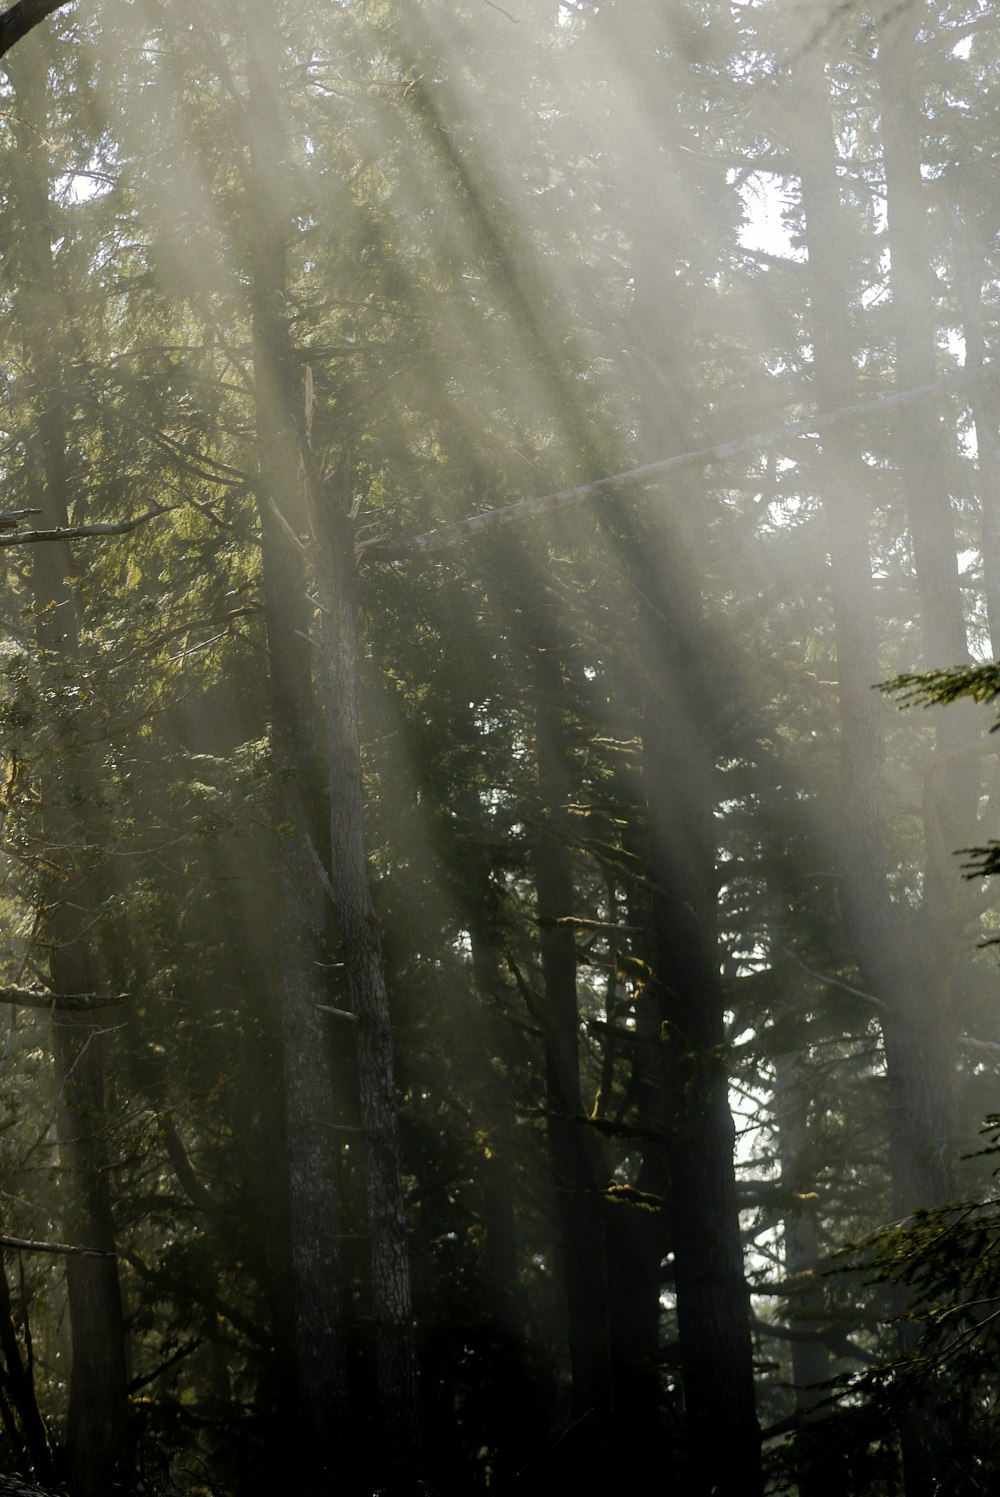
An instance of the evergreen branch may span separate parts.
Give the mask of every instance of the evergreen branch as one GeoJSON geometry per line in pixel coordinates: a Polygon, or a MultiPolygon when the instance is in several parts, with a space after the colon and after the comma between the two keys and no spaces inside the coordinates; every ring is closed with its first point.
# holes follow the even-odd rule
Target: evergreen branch
{"type": "Polygon", "coordinates": [[[564,509],[589,501],[605,499],[679,471],[706,466],[743,453],[767,448],[790,438],[826,431],[848,421],[917,402],[994,374],[991,366],[948,376],[934,382],[823,412],[782,425],[676,455],[551,494],[490,510],[411,538],[380,537],[358,545],[357,555],[387,561],[443,550],[515,522],[564,509]]]}
{"type": "Polygon", "coordinates": [[[993,701],[1000,693],[1000,663],[985,662],[977,665],[961,665],[936,669],[920,673],[905,673],[877,685],[876,689],[899,695],[902,706],[948,704],[966,697],[977,703],[993,701]]]}
{"type": "MultiPolygon", "coordinates": [[[[267,1349],[272,1348],[272,1340],[268,1333],[250,1317],[218,1295],[210,1292],[194,1295],[195,1302],[229,1323],[255,1345],[267,1349]]],[[[123,1249],[119,1257],[132,1268],[147,1283],[162,1290],[167,1282],[161,1271],[150,1264],[134,1249],[129,1250],[123,1249]]]]}

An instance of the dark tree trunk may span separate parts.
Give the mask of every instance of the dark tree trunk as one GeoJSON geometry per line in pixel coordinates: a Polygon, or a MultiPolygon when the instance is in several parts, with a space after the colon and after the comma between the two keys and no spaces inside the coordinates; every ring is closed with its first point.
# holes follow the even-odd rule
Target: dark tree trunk
{"type": "Polygon", "coordinates": [[[5,1262],[0,1264],[0,1345],[5,1369],[2,1384],[4,1400],[4,1422],[15,1448],[22,1441],[34,1475],[45,1484],[55,1484],[57,1477],[48,1431],[37,1403],[30,1349],[27,1357],[23,1358],[15,1324],[5,1262]]]}
{"type": "Polygon", "coordinates": [[[572,918],[578,911],[568,850],[566,752],[560,705],[565,694],[561,662],[551,630],[545,627],[546,602],[528,604],[526,629],[535,709],[535,729],[539,822],[532,840],[544,998],[543,1027],[546,1123],[558,1221],[572,1381],[572,1414],[575,1421],[606,1417],[610,1405],[603,1191],[597,1140],[588,1128],[581,1093],[576,941],[572,918]]]}
{"type": "Polygon", "coordinates": [[[418,1455],[417,1372],[391,1023],[382,954],[381,930],[368,879],[357,691],[359,647],[353,521],[321,487],[304,451],[322,631],[323,700],[331,807],[331,891],[338,916],[349,1000],[356,1020],[361,1124],[365,1153],[380,1417],[388,1472],[400,1480],[413,1478],[418,1455]]]}
{"type": "Polygon", "coordinates": [[[321,768],[315,742],[317,717],[309,639],[311,616],[303,555],[293,537],[307,528],[299,478],[300,461],[295,413],[300,397],[300,379],[289,345],[286,316],[286,243],[291,221],[287,197],[279,74],[280,45],[269,0],[256,0],[248,12],[248,111],[251,142],[246,219],[252,242],[252,316],[264,607],[270,664],[278,886],[277,921],[288,1203],[289,1304],[294,1390],[291,1397],[300,1464],[308,1493],[327,1493],[334,1469],[347,1461],[347,1392],[339,1236],[338,1149],[332,1129],[332,1098],[320,1004],[330,1002],[324,894],[309,845],[317,836],[321,768]]]}
{"type": "MultiPolygon", "coordinates": [[[[814,1425],[826,1416],[829,1391],[822,1386],[832,1375],[828,1350],[818,1336],[825,1312],[821,1259],[821,1239],[813,1153],[807,1120],[807,1078],[793,1057],[778,1056],[775,1068],[774,1110],[777,1124],[782,1191],[785,1199],[783,1227],[785,1279],[789,1287],[788,1327],[793,1337],[790,1346],[796,1407],[803,1425],[814,1425]]],[[[820,1460],[813,1460],[808,1453],[801,1457],[795,1475],[800,1497],[842,1497],[850,1482],[828,1440],[820,1460]]]]}
{"type": "Polygon", "coordinates": [[[760,1435],[755,1406],[750,1318],[735,1186],[734,1127],[729,1107],[724,995],[717,925],[714,834],[716,751],[707,728],[714,716],[705,650],[708,633],[701,614],[694,557],[680,539],[685,527],[658,510],[649,554],[662,558],[662,574],[650,570],[639,585],[642,598],[641,645],[647,683],[643,732],[643,771],[651,841],[651,895],[656,994],[665,1082],[673,1248],[684,1403],[687,1492],[749,1494],[761,1491],[760,1435]]]}
{"type": "MultiPolygon", "coordinates": [[[[827,516],[840,691],[842,791],[838,804],[840,896],[847,932],[866,987],[879,1000],[889,1094],[888,1128],[894,1214],[900,1217],[953,1198],[955,1037],[949,997],[957,945],[968,919],[954,849],[972,839],[979,779],[963,713],[940,714],[935,726],[939,765],[928,770],[925,799],[925,865],[921,909],[916,913],[891,898],[884,805],[885,763],[881,703],[872,688],[884,675],[879,656],[880,625],[874,591],[868,538],[871,519],[865,476],[850,432],[840,428],[824,440],[820,484],[827,516]]],[[[897,383],[904,388],[934,379],[934,340],[919,152],[919,124],[912,102],[911,16],[900,13],[887,24],[893,43],[880,45],[884,151],[888,178],[897,383]]],[[[826,78],[814,48],[800,61],[802,190],[807,222],[817,398],[820,405],[844,405],[855,397],[850,305],[843,269],[848,257],[826,78]]],[[[940,426],[924,414],[903,416],[901,472],[907,500],[926,662],[938,665],[963,663],[968,655],[957,568],[955,530],[940,456],[945,439],[940,426]]],[[[901,1432],[907,1497],[931,1492],[933,1463],[932,1410],[915,1415],[901,1432]]],[[[906,1324],[899,1334],[904,1351],[913,1340],[906,1324]]]]}
{"type": "MultiPolygon", "coordinates": [[[[54,1057],[59,1097],[57,1118],[60,1156],[66,1179],[65,1233],[69,1242],[96,1249],[101,1256],[70,1256],[66,1267],[73,1350],[66,1440],[67,1462],[75,1497],[104,1497],[131,1489],[133,1433],[126,1391],[126,1336],[118,1273],[106,1151],[105,1022],[93,1013],[60,1013],[53,1018],[54,1057]]],[[[18,203],[22,218],[27,275],[19,311],[35,395],[35,439],[28,459],[34,464],[42,526],[63,527],[68,521],[66,430],[60,349],[66,311],[58,289],[52,255],[47,162],[44,155],[46,66],[36,38],[22,44],[15,62],[7,66],[18,101],[18,203]]],[[[50,887],[43,937],[48,947],[50,983],[54,994],[99,992],[101,975],[87,928],[100,904],[101,874],[89,850],[100,846],[101,767],[79,712],[70,712],[61,726],[62,754],[44,781],[43,829],[58,871],[50,887]]],[[[55,542],[35,549],[31,561],[38,645],[50,664],[62,660],[70,671],[78,654],[76,600],[69,578],[74,570],[67,546],[55,542]]]]}
{"type": "MultiPolygon", "coordinates": [[[[357,702],[358,630],[353,524],[320,485],[307,448],[301,386],[287,326],[285,260],[290,214],[286,197],[277,36],[268,0],[257,0],[250,29],[254,183],[266,208],[255,257],[254,314],[262,477],[262,525],[283,553],[284,588],[272,594],[265,577],[277,738],[279,713],[285,722],[279,778],[293,781],[308,752],[307,717],[294,715],[305,694],[309,629],[300,620],[306,587],[287,542],[274,527],[276,507],[293,532],[306,511],[312,535],[311,555],[321,614],[320,665],[331,817],[330,887],[336,908],[348,994],[356,1024],[360,1112],[365,1154],[378,1389],[376,1460],[389,1480],[414,1477],[418,1443],[416,1362],[390,1019],[381,950],[381,933],[368,882],[357,702]],[[266,483],[280,452],[282,488],[266,483]]],[[[298,1124],[290,1109],[308,1104],[300,1079],[316,1069],[319,1050],[307,1027],[307,1010],[315,1017],[315,990],[306,998],[304,963],[286,990],[286,1062],[293,1210],[298,1176],[303,1226],[310,1211],[315,1224],[320,1190],[332,1212],[332,1170],[320,1162],[321,1134],[314,1115],[298,1124]],[[307,1170],[298,1152],[309,1142],[315,1164],[307,1170]]],[[[308,818],[292,822],[294,871],[286,874],[287,891],[296,898],[320,887],[307,841],[308,818]]],[[[332,1296],[334,1235],[329,1231],[322,1250],[316,1234],[299,1271],[317,1273],[327,1287],[329,1346],[337,1339],[332,1296]]],[[[300,1342],[317,1328],[316,1308],[304,1300],[297,1326],[300,1342]]],[[[324,1359],[315,1342],[315,1390],[342,1354],[324,1359]]],[[[339,1401],[342,1378],[339,1373],[324,1402],[339,1401]]],[[[304,953],[310,939],[300,925],[296,940],[304,953]]]]}
{"type": "MultiPolygon", "coordinates": [[[[969,394],[974,420],[980,484],[980,542],[983,572],[982,582],[992,654],[1000,659],[1000,434],[1000,400],[993,384],[980,383],[969,394]]],[[[950,205],[951,245],[965,346],[965,367],[970,370],[984,370],[990,356],[982,297],[983,285],[988,273],[988,252],[985,237],[972,211],[950,205]]]]}
{"type": "MultiPolygon", "coordinates": [[[[734,1128],[730,1113],[713,826],[718,748],[709,721],[720,716],[725,690],[711,685],[720,663],[702,607],[699,562],[709,543],[705,495],[698,483],[684,480],[653,492],[644,519],[616,516],[613,531],[629,558],[629,584],[636,602],[635,695],[641,704],[642,776],[640,789],[647,846],[651,979],[636,1026],[644,1041],[641,1106],[654,1134],[666,1137],[646,1148],[640,1179],[655,1195],[668,1191],[666,1220],[640,1236],[639,1270],[648,1287],[644,1323],[648,1336],[659,1251],[673,1248],[685,1449],[682,1485],[685,1492],[754,1494],[761,1490],[760,1433],[756,1415],[749,1296],[745,1280],[735,1185],[734,1128]]],[[[683,268],[704,228],[698,200],[668,167],[677,114],[658,67],[642,71],[643,106],[662,127],[640,143],[623,192],[634,289],[628,344],[634,363],[639,461],[690,448],[703,418],[697,382],[677,375],[702,357],[696,320],[697,294],[687,285],[683,268]]]]}
{"type": "MultiPolygon", "coordinates": [[[[670,1175],[668,1152],[668,1112],[661,1046],[661,1018],[650,984],[637,997],[631,1073],[627,1093],[630,1104],[629,1119],[644,1141],[634,1185],[639,1197],[633,1200],[628,1193],[613,1200],[607,1218],[607,1241],[610,1369],[616,1438],[656,1459],[661,1426],[661,1293],[664,1286],[663,1262],[671,1248],[670,1175]]],[[[632,875],[626,889],[627,922],[633,933],[630,954],[649,971],[655,970],[652,907],[648,882],[632,875]]],[[[650,868],[647,809],[641,804],[641,785],[622,784],[621,795],[628,824],[623,832],[623,849],[637,868],[650,868]]]]}
{"type": "MultiPolygon", "coordinates": [[[[893,903],[889,889],[884,805],[885,762],[881,704],[872,687],[883,676],[879,654],[880,625],[875,602],[868,539],[871,516],[864,474],[850,432],[840,429],[825,439],[821,463],[822,487],[827,515],[840,692],[843,793],[839,801],[841,898],[848,933],[868,988],[880,998],[890,1096],[889,1122],[894,1208],[899,1215],[950,1199],[954,1193],[954,1041],[948,994],[958,937],[963,927],[961,882],[952,852],[973,834],[978,771],[955,765],[968,747],[968,729],[960,713],[939,715],[937,752],[952,762],[942,773],[928,774],[925,879],[920,917],[893,903]]],[[[826,85],[820,60],[809,53],[799,68],[803,86],[802,183],[808,238],[818,403],[847,404],[855,395],[848,293],[842,279],[846,248],[826,85]]],[[[943,650],[947,664],[968,659],[955,559],[955,534],[937,455],[921,436],[914,459],[909,450],[915,432],[907,428],[904,461],[926,651],[943,650]]],[[[897,379],[917,383],[934,376],[924,341],[918,342],[909,323],[898,347],[897,379]]],[[[907,251],[893,254],[906,314],[926,327],[927,307],[915,308],[910,299],[921,278],[907,251]]],[[[907,219],[908,230],[924,240],[922,223],[907,219]]],[[[901,132],[898,120],[886,133],[894,140],[901,132]]]]}

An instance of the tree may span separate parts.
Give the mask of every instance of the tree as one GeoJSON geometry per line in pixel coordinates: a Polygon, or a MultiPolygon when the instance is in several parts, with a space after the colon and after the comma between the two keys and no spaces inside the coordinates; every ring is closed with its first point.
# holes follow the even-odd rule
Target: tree
{"type": "MultiPolygon", "coordinates": [[[[10,1243],[83,1238],[88,1182],[50,1171],[40,977],[128,1002],[73,1015],[74,1032],[117,1026],[105,1053],[101,1178],[112,1185],[138,1466],[145,1484],[254,1494],[281,1481],[290,1428],[312,1489],[330,1482],[416,1476],[461,1492],[609,1478],[624,1447],[698,1491],[756,1489],[762,1422],[772,1479],[811,1494],[894,1482],[901,1427],[909,1486],[928,1476],[913,1410],[965,1431],[991,1386],[981,1362],[957,1400],[906,1374],[889,1400],[876,1395],[896,1334],[885,1289],[821,1271],[834,1245],[900,1213],[942,1202],[979,1167],[956,1158],[992,1087],[992,972],[972,946],[989,897],[960,880],[952,848],[977,842],[976,783],[990,756],[959,722],[910,732],[881,708],[872,683],[980,641],[991,589],[989,349],[995,296],[988,207],[993,148],[963,98],[994,87],[989,18],[933,7],[871,23],[850,9],[806,24],[771,6],[459,6],[281,3],[212,11],[104,6],[54,30],[46,126],[7,100],[0,141],[44,162],[59,317],[43,310],[43,277],[7,256],[1,398],[6,590],[0,721],[7,758],[0,989],[20,1002],[0,1059],[23,1075],[0,1146],[10,1243]],[[833,1372],[866,1389],[858,1444],[833,1463],[823,1442],[845,1427],[815,1385],[833,1372]],[[68,872],[50,975],[32,930],[57,869],[68,872]],[[783,199],[784,244],[755,248],[746,210],[756,183],[765,208],[783,199]],[[37,476],[62,452],[65,513],[41,519],[37,476]],[[53,822],[56,791],[87,773],[88,798],[53,822]],[[885,75],[877,30],[900,34],[900,69],[885,75]]],[[[36,1470],[64,1415],[61,1254],[37,1249],[0,1320],[4,1459],[36,1470]]],[[[914,1244],[878,1238],[899,1305],[914,1244]]],[[[13,173],[2,238],[17,239],[13,173]]]]}

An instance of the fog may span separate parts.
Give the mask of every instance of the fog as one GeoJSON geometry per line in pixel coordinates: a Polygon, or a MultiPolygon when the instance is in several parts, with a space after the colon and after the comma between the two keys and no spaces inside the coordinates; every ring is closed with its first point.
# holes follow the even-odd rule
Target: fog
{"type": "Polygon", "coordinates": [[[989,1490],[995,1473],[997,965],[996,637],[1000,622],[996,191],[997,23],[984,4],[678,0],[283,0],[20,3],[0,18],[0,462],[2,466],[0,1040],[0,1472],[68,1497],[536,1493],[656,1481],[681,1494],[946,1494],[989,1490]]]}

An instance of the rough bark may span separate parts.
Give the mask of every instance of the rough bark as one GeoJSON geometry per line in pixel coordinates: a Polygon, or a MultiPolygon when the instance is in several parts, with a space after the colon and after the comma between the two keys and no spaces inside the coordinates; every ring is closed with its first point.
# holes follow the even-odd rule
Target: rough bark
{"type": "Polygon", "coordinates": [[[12,1440],[22,1440],[34,1474],[48,1484],[56,1483],[57,1476],[48,1432],[36,1399],[31,1354],[23,1358],[15,1324],[5,1262],[0,1264],[0,1344],[4,1365],[3,1392],[17,1416],[17,1428],[7,1427],[12,1440]]]}
{"type": "Polygon", "coordinates": [[[684,519],[692,513],[693,494],[675,495],[672,523],[652,524],[644,550],[634,548],[635,590],[640,599],[638,653],[643,674],[642,783],[649,829],[649,889],[653,970],[649,999],[655,1011],[670,1198],[670,1244],[673,1248],[685,1440],[684,1489],[693,1493],[753,1493],[761,1491],[760,1436],[755,1407],[749,1297],[745,1280],[735,1183],[734,1128],[729,1108],[725,1008],[718,935],[713,814],[717,798],[715,747],[710,724],[719,717],[706,660],[708,630],[701,614],[700,587],[684,519]]]}
{"type": "Polygon", "coordinates": [[[4,56],[33,29],[54,12],[68,4],[70,0],[18,0],[15,4],[8,8],[0,17],[0,57],[4,56]]]}
{"type": "MultiPolygon", "coordinates": [[[[936,762],[927,771],[924,817],[925,845],[924,883],[919,913],[892,901],[883,796],[885,761],[880,703],[871,688],[881,677],[878,644],[881,632],[873,585],[868,537],[871,519],[859,457],[839,432],[824,441],[820,482],[827,514],[840,693],[842,790],[838,808],[840,897],[847,931],[867,989],[879,999],[889,1096],[888,1133],[894,1214],[901,1216],[954,1198],[954,1110],[955,1038],[949,995],[958,942],[966,923],[961,882],[952,852],[972,840],[979,784],[966,721],[960,714],[940,714],[936,728],[936,762]]],[[[920,162],[920,129],[913,99],[912,16],[901,11],[887,20],[880,45],[880,93],[883,105],[883,147],[888,187],[897,385],[933,376],[935,339],[920,162]]],[[[855,386],[849,297],[843,277],[845,225],[839,201],[828,92],[821,60],[815,51],[802,57],[798,74],[804,90],[800,141],[803,199],[806,212],[817,395],[820,400],[850,401],[855,386]]],[[[915,569],[925,661],[936,664],[968,661],[953,519],[940,455],[945,439],[940,422],[904,412],[900,465],[915,569]]],[[[904,1480],[908,1497],[932,1491],[935,1441],[931,1407],[916,1411],[902,1427],[904,1480]]],[[[899,1333],[903,1351],[913,1342],[906,1324],[899,1333]]]]}
{"type": "Polygon", "coordinates": [[[270,670],[277,863],[277,923],[288,1205],[288,1286],[294,1390],[290,1399],[308,1492],[326,1492],[334,1467],[345,1458],[347,1396],[339,1235],[338,1150],[333,1133],[331,1085],[319,1004],[329,1001],[324,895],[309,847],[316,834],[320,772],[315,745],[316,709],[308,635],[311,620],[303,555],[285,528],[306,529],[300,492],[298,436],[293,412],[299,400],[298,370],[290,356],[286,319],[286,255],[291,213],[285,190],[284,147],[278,65],[280,47],[269,0],[260,0],[248,9],[248,114],[250,153],[246,215],[252,242],[252,325],[263,592],[270,670]]]}
{"type": "MultiPolygon", "coordinates": [[[[724,714],[723,657],[705,612],[699,562],[709,545],[705,492],[695,475],[705,467],[692,462],[669,485],[662,481],[649,494],[641,522],[627,525],[630,579],[636,603],[638,698],[642,705],[642,794],[647,828],[652,971],[648,1000],[655,1016],[656,1056],[646,1077],[648,1109],[665,1130],[683,1417],[683,1488],[691,1493],[757,1494],[762,1487],[760,1433],[756,1412],[750,1316],[735,1184],[735,1132],[729,1105],[729,1079],[718,919],[714,815],[718,799],[718,725],[724,714]]],[[[638,426],[643,452],[681,447],[701,420],[689,384],[675,375],[691,355],[684,336],[691,310],[675,266],[684,259],[683,231],[665,207],[672,182],[661,178],[662,161],[650,160],[659,191],[642,190],[629,205],[636,290],[631,336],[648,378],[641,383],[638,426]]],[[[651,1147],[647,1160],[655,1183],[660,1151],[651,1147]]]]}
{"type": "MultiPolygon", "coordinates": [[[[67,1256],[67,1278],[72,1338],[72,1362],[66,1444],[69,1472],[76,1497],[107,1497],[132,1486],[132,1428],[126,1390],[126,1342],[108,1178],[104,1060],[105,1024],[95,1011],[57,1011],[53,1015],[53,1047],[59,1097],[57,1120],[60,1156],[67,1177],[66,1236],[69,1242],[96,1252],[67,1256]]],[[[35,383],[34,464],[43,522],[58,528],[67,525],[68,495],[66,429],[60,349],[64,313],[52,257],[47,167],[43,156],[45,60],[37,45],[27,44],[8,71],[18,96],[18,199],[33,276],[20,304],[27,363],[35,383]]],[[[100,844],[101,769],[72,708],[61,726],[62,752],[43,783],[43,825],[57,871],[50,886],[43,932],[54,995],[98,992],[102,986],[96,955],[86,929],[99,898],[100,875],[87,850],[100,844]]],[[[69,579],[72,567],[66,543],[54,543],[33,553],[32,581],[39,647],[49,663],[63,661],[70,671],[78,652],[76,601],[69,579]]]]}
{"type": "MultiPolygon", "coordinates": [[[[821,1386],[832,1374],[828,1349],[818,1337],[824,1314],[824,1288],[821,1276],[821,1238],[815,1181],[802,1072],[792,1057],[778,1056],[776,1064],[774,1105],[777,1124],[782,1189],[786,1197],[783,1225],[785,1279],[790,1288],[787,1311],[796,1409],[803,1425],[815,1424],[825,1416],[828,1391],[821,1386]]],[[[821,1462],[802,1457],[796,1476],[800,1497],[840,1497],[848,1480],[833,1451],[825,1448],[821,1462]]]]}
{"type": "MultiPolygon", "coordinates": [[[[671,1248],[670,1175],[668,1152],[668,1111],[661,1056],[660,1015],[650,987],[646,986],[635,1003],[635,1036],[628,1094],[631,1104],[630,1119],[645,1141],[634,1184],[637,1196],[613,1200],[607,1219],[609,1350],[612,1404],[616,1435],[638,1451],[647,1450],[653,1460],[661,1426],[661,1294],[664,1278],[662,1264],[671,1248]]],[[[650,972],[656,967],[650,894],[646,881],[632,875],[625,891],[629,925],[634,933],[630,951],[650,972]]],[[[632,807],[623,836],[624,848],[638,868],[649,868],[651,853],[645,809],[641,804],[641,785],[622,784],[622,804],[632,807]]]]}
{"type": "Polygon", "coordinates": [[[390,1009],[382,956],[381,930],[368,879],[357,690],[359,647],[353,523],[330,492],[322,491],[305,449],[317,592],[322,619],[321,654],[327,765],[331,803],[331,861],[329,883],[338,918],[349,999],[356,1023],[361,1126],[365,1153],[380,1419],[386,1443],[382,1448],[392,1476],[405,1480],[413,1476],[418,1455],[417,1372],[390,1009]]]}
{"type": "Polygon", "coordinates": [[[535,711],[536,760],[540,818],[532,841],[544,1000],[543,1028],[546,1123],[560,1238],[560,1261],[564,1287],[572,1383],[572,1417],[606,1417],[610,1402],[605,1252],[600,1167],[595,1138],[587,1129],[581,1092],[576,944],[571,919],[577,907],[568,851],[566,753],[560,703],[564,695],[562,668],[554,638],[545,626],[546,603],[529,605],[527,630],[535,711]]]}
{"type": "MultiPolygon", "coordinates": [[[[357,699],[358,630],[353,523],[320,484],[306,444],[298,381],[286,319],[285,254],[291,216],[284,192],[282,111],[277,67],[278,44],[271,7],[261,0],[252,11],[250,68],[254,179],[269,227],[260,231],[255,259],[254,318],[258,416],[261,435],[262,527],[275,542],[274,507],[294,530],[304,493],[312,537],[311,556],[322,622],[319,642],[326,770],[331,800],[329,888],[336,908],[348,994],[356,1025],[358,1081],[366,1171],[378,1388],[379,1458],[388,1479],[409,1479],[414,1473],[418,1450],[417,1375],[390,1016],[381,950],[381,932],[368,881],[357,699]],[[271,488],[264,478],[281,451],[283,487],[271,488]],[[291,483],[293,442],[302,482],[291,483]]],[[[291,731],[282,749],[292,767],[303,762],[305,743],[286,698],[304,674],[309,631],[300,614],[305,587],[286,539],[282,566],[296,581],[265,600],[275,688],[275,728],[282,712],[291,731]],[[281,661],[275,658],[276,640],[281,639],[281,661]]],[[[308,1043],[304,1023],[286,1024],[286,1042],[294,1047],[285,1062],[290,1109],[303,1092],[292,1071],[315,1069],[317,1055],[305,1056],[301,1047],[308,1043]]],[[[303,1214],[326,1177],[323,1171],[301,1174],[303,1214]]],[[[297,818],[292,838],[297,875],[304,874],[300,831],[308,828],[297,818]]],[[[316,869],[311,867],[312,888],[318,888],[316,869]]],[[[308,1327],[299,1319],[300,1338],[308,1327]]]]}
{"type": "Polygon", "coordinates": [[[49,1489],[43,1489],[14,1477],[0,1474],[0,1497],[56,1497],[56,1494],[49,1489]]]}
{"type": "MultiPolygon", "coordinates": [[[[871,520],[865,480],[854,445],[833,433],[824,444],[820,469],[831,561],[831,592],[836,626],[842,759],[838,857],[841,901],[848,933],[868,989],[880,999],[890,1096],[889,1131],[894,1205],[899,1214],[950,1199],[954,1192],[952,1153],[954,1044],[948,1008],[948,984],[955,951],[953,918],[960,879],[946,846],[958,846],[952,800],[930,806],[925,886],[920,916],[892,903],[884,809],[885,759],[881,703],[871,687],[882,677],[879,654],[880,624],[875,600],[868,538],[871,520]]],[[[834,148],[822,65],[811,55],[802,62],[807,124],[801,136],[803,197],[806,211],[817,390],[821,399],[850,399],[854,384],[849,303],[843,280],[844,226],[837,191],[834,148]]],[[[946,617],[953,635],[959,627],[941,579],[948,560],[922,558],[935,576],[920,600],[931,615],[927,637],[935,637],[933,617],[946,617]]],[[[953,525],[938,512],[937,547],[955,549],[953,525]]],[[[935,502],[921,476],[922,527],[931,528],[935,502]]],[[[947,510],[947,496],[937,493],[936,505],[947,510]]],[[[956,636],[951,647],[965,649],[956,636]]]]}

